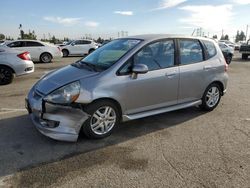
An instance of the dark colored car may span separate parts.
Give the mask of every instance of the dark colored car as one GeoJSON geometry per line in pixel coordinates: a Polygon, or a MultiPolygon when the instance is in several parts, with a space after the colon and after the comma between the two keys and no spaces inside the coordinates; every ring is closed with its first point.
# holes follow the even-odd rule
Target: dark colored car
{"type": "Polygon", "coordinates": [[[242,58],[243,60],[247,60],[249,55],[250,55],[250,39],[249,39],[246,44],[242,44],[240,47],[239,53],[240,52],[242,54],[242,58]]]}

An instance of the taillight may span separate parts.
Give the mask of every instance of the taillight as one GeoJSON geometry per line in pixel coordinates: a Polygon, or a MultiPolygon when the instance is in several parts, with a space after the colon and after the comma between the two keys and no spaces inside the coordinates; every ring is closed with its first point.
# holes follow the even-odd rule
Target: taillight
{"type": "Polygon", "coordinates": [[[31,60],[31,57],[29,52],[25,52],[23,53],[22,53],[18,55],[17,56],[22,59],[25,60],[31,60]]]}
{"type": "Polygon", "coordinates": [[[228,63],[227,65],[226,60],[224,60],[224,69],[226,73],[228,70],[228,63]]]}

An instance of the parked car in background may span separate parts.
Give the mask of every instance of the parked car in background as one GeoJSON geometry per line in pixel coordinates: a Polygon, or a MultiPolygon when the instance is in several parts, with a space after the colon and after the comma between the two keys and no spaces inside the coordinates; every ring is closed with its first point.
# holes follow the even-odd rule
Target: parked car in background
{"type": "Polygon", "coordinates": [[[57,140],[76,141],[81,130],[90,138],[101,138],[109,136],[119,122],[124,121],[132,120],[188,107],[193,106],[199,106],[206,111],[210,111],[216,108],[220,101],[221,97],[226,92],[228,76],[226,71],[228,67],[221,51],[217,43],[212,40],[204,38],[182,37],[178,37],[174,35],[141,35],[132,37],[117,39],[110,42],[79,61],[55,71],[47,74],[34,85],[30,91],[26,100],[26,107],[35,126],[41,133],[57,140]]]}
{"type": "Polygon", "coordinates": [[[60,45],[60,46],[62,49],[63,57],[66,57],[70,55],[85,55],[89,54],[95,50],[95,49],[99,47],[97,45],[93,40],[81,39],[80,40],[76,40],[70,41],[64,45],[60,45]]]}
{"type": "Polygon", "coordinates": [[[247,60],[249,55],[250,55],[250,38],[247,42],[247,43],[241,45],[240,48],[239,52],[242,54],[242,58],[243,60],[247,60]]]}
{"type": "Polygon", "coordinates": [[[231,48],[235,49],[235,43],[232,42],[228,40],[219,40],[220,43],[224,43],[231,47],[231,48]]]}
{"type": "Polygon", "coordinates": [[[6,41],[0,40],[0,45],[6,41]]]}
{"type": "Polygon", "coordinates": [[[230,47],[230,46],[223,42],[220,42],[218,43],[221,50],[228,65],[229,64],[230,64],[234,55],[234,48],[230,47]]]}
{"type": "Polygon", "coordinates": [[[27,74],[34,72],[34,65],[31,59],[29,52],[25,52],[21,53],[20,52],[9,48],[4,46],[0,46],[0,85],[3,85],[10,84],[13,80],[15,76],[19,76],[27,74]]]}
{"type": "Polygon", "coordinates": [[[52,59],[62,57],[62,53],[60,47],[51,44],[36,40],[18,40],[14,41],[9,41],[4,44],[5,45],[11,48],[21,51],[27,51],[30,53],[32,61],[38,62],[39,61],[44,63],[48,63],[52,62],[52,59]]]}

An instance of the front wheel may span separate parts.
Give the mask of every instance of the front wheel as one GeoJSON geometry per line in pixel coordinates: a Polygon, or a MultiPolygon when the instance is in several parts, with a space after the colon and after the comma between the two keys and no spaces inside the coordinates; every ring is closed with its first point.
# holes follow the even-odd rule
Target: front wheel
{"type": "Polygon", "coordinates": [[[210,84],[205,91],[202,98],[202,103],[200,107],[204,110],[209,111],[211,111],[216,108],[220,101],[222,93],[221,89],[218,84],[214,83],[212,84],[210,84]]]}
{"type": "Polygon", "coordinates": [[[119,111],[117,107],[113,102],[109,101],[98,101],[86,107],[85,111],[90,115],[90,118],[84,123],[82,128],[83,132],[87,137],[92,138],[103,138],[108,136],[111,134],[115,127],[118,123],[120,119],[119,111]]]}
{"type": "Polygon", "coordinates": [[[248,59],[248,55],[246,54],[242,54],[242,60],[247,60],[248,59]]]}

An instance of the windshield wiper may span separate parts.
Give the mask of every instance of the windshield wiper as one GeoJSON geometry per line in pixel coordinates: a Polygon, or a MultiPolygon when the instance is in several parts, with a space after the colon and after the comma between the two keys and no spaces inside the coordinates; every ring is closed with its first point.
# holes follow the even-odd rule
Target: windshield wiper
{"type": "Polygon", "coordinates": [[[78,68],[82,68],[83,66],[90,70],[91,71],[93,71],[98,72],[97,67],[96,65],[86,62],[80,60],[78,61],[77,61],[71,65],[74,66],[78,68]]]}

